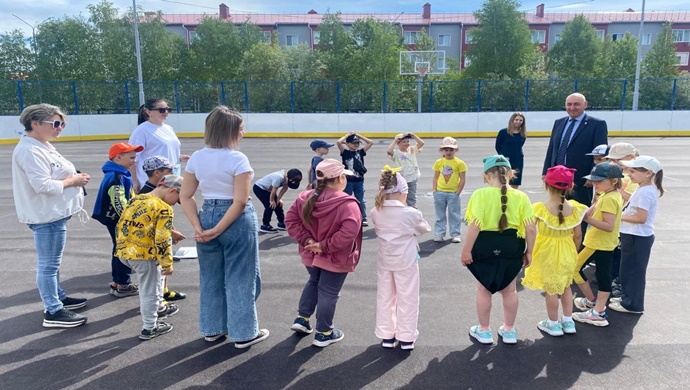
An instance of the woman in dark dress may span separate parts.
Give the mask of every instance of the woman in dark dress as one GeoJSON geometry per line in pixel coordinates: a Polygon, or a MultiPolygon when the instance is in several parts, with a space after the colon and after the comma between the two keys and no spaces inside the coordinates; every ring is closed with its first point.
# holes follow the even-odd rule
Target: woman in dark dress
{"type": "Polygon", "coordinates": [[[495,148],[497,153],[508,158],[513,169],[516,171],[514,177],[510,182],[511,186],[516,189],[521,185],[522,172],[524,164],[524,160],[522,148],[526,139],[526,120],[522,113],[517,112],[511,115],[507,128],[501,129],[498,133],[496,139],[495,148]]]}

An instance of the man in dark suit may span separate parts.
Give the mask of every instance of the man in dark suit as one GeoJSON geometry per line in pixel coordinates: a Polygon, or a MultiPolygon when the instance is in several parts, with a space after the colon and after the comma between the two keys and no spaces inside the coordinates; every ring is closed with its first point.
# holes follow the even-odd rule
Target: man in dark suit
{"type": "Polygon", "coordinates": [[[546,174],[548,168],[558,165],[563,165],[576,170],[574,181],[575,186],[572,198],[580,203],[590,206],[592,199],[592,187],[585,187],[584,176],[589,174],[594,165],[592,156],[586,155],[599,145],[608,143],[608,133],[606,121],[589,116],[585,112],[587,102],[585,96],[579,93],[574,93],[567,97],[565,106],[568,116],[555,121],[552,131],[543,168],[542,177],[546,174]]]}

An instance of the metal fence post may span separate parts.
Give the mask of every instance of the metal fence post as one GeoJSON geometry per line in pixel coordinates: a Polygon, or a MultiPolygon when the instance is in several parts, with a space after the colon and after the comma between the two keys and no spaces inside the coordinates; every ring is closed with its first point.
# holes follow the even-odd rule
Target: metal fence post
{"type": "Polygon", "coordinates": [[[250,111],[250,105],[248,89],[248,82],[245,81],[244,84],[244,96],[245,110],[248,114],[250,111]]]}
{"type": "Polygon", "coordinates": [[[75,81],[72,81],[72,89],[74,102],[75,108],[75,115],[79,115],[79,108],[77,92],[76,83],[75,81]]]}
{"type": "Polygon", "coordinates": [[[477,87],[476,106],[477,112],[481,112],[481,80],[478,80],[477,83],[477,87]]]}
{"type": "Polygon", "coordinates": [[[341,111],[341,106],[340,87],[340,82],[338,81],[336,81],[336,113],[340,113],[341,111]]]}
{"type": "Polygon", "coordinates": [[[221,90],[221,104],[225,106],[226,106],[226,99],[225,86],[225,82],[221,82],[220,84],[221,90]]]}
{"type": "Polygon", "coordinates": [[[124,82],[125,99],[126,105],[126,110],[127,114],[131,114],[131,100],[129,91],[128,82],[124,82]]]}
{"type": "Polygon", "coordinates": [[[574,93],[578,92],[578,79],[575,79],[574,82],[574,93]]]}
{"type": "Polygon", "coordinates": [[[24,108],[23,97],[21,82],[21,80],[17,80],[17,89],[19,108],[19,112],[22,112],[24,108]]]}
{"type": "Polygon", "coordinates": [[[529,111],[529,99],[530,83],[530,79],[526,80],[525,95],[525,111],[529,111]]]}
{"type": "Polygon", "coordinates": [[[295,113],[295,95],[294,86],[295,82],[294,81],[290,83],[290,95],[291,113],[295,113]]]}
{"type": "Polygon", "coordinates": [[[625,111],[625,107],[627,90],[627,79],[623,79],[623,85],[622,100],[621,111],[625,111]]]}
{"type": "Polygon", "coordinates": [[[174,90],[174,94],[176,111],[178,113],[182,112],[181,111],[180,103],[179,101],[178,82],[174,82],[173,86],[174,90]]]}
{"type": "Polygon", "coordinates": [[[431,113],[433,112],[433,101],[434,85],[434,81],[431,81],[429,84],[429,109],[428,107],[429,113],[431,113]]]}
{"type": "Polygon", "coordinates": [[[387,112],[387,83],[385,80],[383,83],[382,108],[382,112],[385,113],[387,112]]]}
{"type": "Polygon", "coordinates": [[[677,87],[677,79],[673,79],[673,84],[671,98],[671,103],[670,110],[672,111],[674,110],[675,102],[677,87]]]}

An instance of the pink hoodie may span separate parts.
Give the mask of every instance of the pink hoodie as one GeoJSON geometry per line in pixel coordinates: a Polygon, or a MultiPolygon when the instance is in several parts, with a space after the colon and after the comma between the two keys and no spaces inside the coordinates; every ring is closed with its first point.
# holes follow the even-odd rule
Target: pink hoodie
{"type": "Polygon", "coordinates": [[[285,222],[289,236],[298,242],[303,264],[309,267],[316,267],[334,272],[353,272],[358,264],[362,243],[362,236],[361,213],[357,199],[345,193],[327,187],[319,197],[312,211],[312,223],[307,226],[302,219],[302,212],[304,205],[309,198],[313,196],[314,190],[303,191],[292,205],[286,215],[285,222]],[[321,243],[322,253],[314,254],[303,247],[309,238],[321,243]]]}

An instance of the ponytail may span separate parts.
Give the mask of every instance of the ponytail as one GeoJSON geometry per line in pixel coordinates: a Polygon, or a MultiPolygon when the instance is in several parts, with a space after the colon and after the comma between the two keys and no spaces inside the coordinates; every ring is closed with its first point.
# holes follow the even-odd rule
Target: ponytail
{"type": "Polygon", "coordinates": [[[665,191],[662,185],[663,177],[663,169],[660,169],[654,176],[653,182],[655,186],[656,186],[660,193],[660,197],[664,195],[665,191]]]}
{"type": "Polygon", "coordinates": [[[311,214],[319,197],[323,192],[327,185],[327,184],[335,182],[339,178],[332,178],[326,179],[322,178],[318,178],[319,176],[323,177],[324,173],[318,170],[316,172],[317,180],[316,187],[313,193],[305,203],[302,212],[302,219],[305,224],[310,225],[312,224],[312,216],[311,214]]]}
{"type": "Polygon", "coordinates": [[[397,178],[394,172],[390,170],[384,170],[381,176],[379,183],[379,190],[376,196],[375,201],[375,205],[376,209],[380,210],[383,205],[385,198],[385,191],[395,187],[397,184],[397,178]]]}
{"type": "Polygon", "coordinates": [[[138,113],[138,125],[139,125],[145,122],[149,119],[149,116],[147,112],[146,111],[147,109],[145,104],[144,104],[140,106],[138,113]]]}

